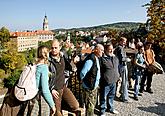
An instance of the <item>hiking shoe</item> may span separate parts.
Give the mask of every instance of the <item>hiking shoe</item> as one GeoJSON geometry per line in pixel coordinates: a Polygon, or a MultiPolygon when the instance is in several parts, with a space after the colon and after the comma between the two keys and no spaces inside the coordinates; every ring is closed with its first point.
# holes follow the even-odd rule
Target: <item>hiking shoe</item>
{"type": "Polygon", "coordinates": [[[147,92],[151,94],[153,94],[153,93],[152,89],[146,89],[146,93],[147,92]]]}
{"type": "Polygon", "coordinates": [[[134,96],[134,100],[138,101],[138,97],[136,96],[134,96]]]}
{"type": "Polygon", "coordinates": [[[140,89],[139,92],[142,93],[145,91],[142,89],[140,89]]]}

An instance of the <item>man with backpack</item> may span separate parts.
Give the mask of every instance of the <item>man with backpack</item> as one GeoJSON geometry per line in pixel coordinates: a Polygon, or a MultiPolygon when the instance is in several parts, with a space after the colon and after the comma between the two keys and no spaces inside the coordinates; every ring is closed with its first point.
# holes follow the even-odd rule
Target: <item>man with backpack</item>
{"type": "Polygon", "coordinates": [[[59,41],[55,39],[55,40],[52,41],[51,50],[50,54],[49,55],[49,70],[51,74],[49,81],[49,83],[50,89],[56,105],[56,111],[55,116],[62,116],[61,109],[61,101],[63,100],[68,104],[71,109],[72,110],[76,111],[79,107],[79,104],[72,92],[71,92],[69,88],[68,89],[65,83],[65,78],[64,71],[67,70],[72,70],[70,63],[68,62],[64,56],[60,51],[60,45],[59,41]]]}
{"type": "Polygon", "coordinates": [[[82,81],[82,85],[84,92],[84,99],[86,110],[86,116],[93,116],[94,114],[94,109],[96,104],[97,98],[97,92],[99,84],[100,76],[100,70],[99,57],[101,57],[104,51],[104,47],[100,44],[97,44],[94,49],[92,53],[87,56],[85,60],[85,63],[80,73],[80,78],[82,81]]]}

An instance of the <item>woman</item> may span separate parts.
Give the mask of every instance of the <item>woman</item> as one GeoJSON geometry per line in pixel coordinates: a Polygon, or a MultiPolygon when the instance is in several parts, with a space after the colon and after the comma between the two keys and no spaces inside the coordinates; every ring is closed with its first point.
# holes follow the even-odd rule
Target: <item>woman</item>
{"type": "Polygon", "coordinates": [[[134,99],[137,100],[138,100],[139,86],[140,79],[142,78],[144,71],[145,67],[146,68],[144,56],[144,47],[143,46],[139,46],[138,51],[138,52],[135,57],[135,64],[134,77],[135,81],[134,90],[134,99]]]}
{"type": "Polygon", "coordinates": [[[144,55],[146,66],[147,67],[144,73],[144,75],[141,81],[140,92],[143,93],[145,84],[145,81],[147,86],[146,87],[146,92],[151,93],[149,94],[153,94],[153,92],[151,88],[152,80],[152,79],[154,72],[152,68],[153,63],[155,63],[155,58],[154,58],[155,56],[154,51],[152,49],[152,43],[150,42],[146,42],[144,55]]]}
{"type": "Polygon", "coordinates": [[[55,111],[56,111],[55,104],[52,97],[51,93],[49,89],[48,80],[48,65],[47,67],[48,60],[49,50],[48,48],[44,46],[40,46],[38,49],[37,53],[37,60],[36,77],[36,82],[38,89],[39,87],[39,92],[37,96],[32,100],[29,102],[27,106],[31,105],[30,108],[31,109],[29,112],[29,108],[27,108],[26,109],[24,115],[36,116],[38,115],[45,116],[54,115],[55,111]],[[28,111],[26,110],[28,109],[28,111]],[[41,105],[38,105],[39,104],[41,105]]]}
{"type": "Polygon", "coordinates": [[[45,116],[54,115],[55,111],[56,111],[55,106],[55,104],[51,95],[48,84],[48,65],[47,67],[48,57],[49,52],[48,48],[42,46],[38,48],[38,53],[36,69],[36,84],[39,89],[39,91],[36,97],[31,100],[24,102],[22,102],[18,100],[15,98],[13,88],[11,91],[9,90],[10,93],[4,98],[4,102],[2,107],[0,110],[0,116],[45,116]]]}

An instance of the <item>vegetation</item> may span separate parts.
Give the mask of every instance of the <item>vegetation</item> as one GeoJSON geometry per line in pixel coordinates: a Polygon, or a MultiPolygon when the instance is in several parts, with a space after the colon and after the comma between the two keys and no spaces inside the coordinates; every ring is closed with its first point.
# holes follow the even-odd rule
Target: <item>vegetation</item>
{"type": "Polygon", "coordinates": [[[148,19],[147,24],[149,31],[148,38],[151,40],[161,40],[161,41],[165,39],[165,13],[164,9],[165,1],[163,0],[151,0],[153,1],[149,1],[151,2],[143,6],[146,6],[147,8],[147,13],[149,18],[148,19]]]}
{"type": "Polygon", "coordinates": [[[123,30],[121,31],[125,30],[129,30],[136,29],[143,23],[126,22],[120,22],[118,23],[108,24],[96,26],[90,27],[77,28],[67,29],[56,29],[51,31],[54,31],[56,34],[56,32],[63,31],[67,31],[71,32],[76,31],[81,31],[79,30],[84,31],[98,31],[96,32],[109,29],[119,30],[123,30]]]}
{"type": "Polygon", "coordinates": [[[9,33],[9,30],[7,28],[3,27],[0,29],[0,46],[1,46],[0,49],[2,49],[4,47],[4,43],[7,42],[10,40],[10,33],[9,33]],[[1,47],[2,47],[2,48],[1,47]]]}
{"type": "MultiPolygon", "coordinates": [[[[70,33],[71,42],[75,45],[82,42],[83,41],[88,42],[93,39],[94,36],[98,36],[102,37],[105,35],[108,37],[117,39],[121,36],[125,36],[128,40],[129,41],[134,38],[135,39],[139,38],[139,39],[143,40],[147,37],[151,40],[159,40],[161,41],[160,45],[165,51],[165,21],[164,4],[165,4],[164,0],[151,0],[149,4],[143,5],[147,8],[148,20],[145,24],[141,23],[127,22],[121,22],[112,24],[108,24],[90,27],[77,28],[67,29],[60,29],[52,30],[56,33],[60,31],[65,32],[67,33],[65,34],[56,34],[55,38],[59,40],[65,41],[66,40],[68,35],[66,34],[70,33]],[[78,31],[81,31],[90,32],[91,34],[87,36],[86,35],[82,36],[77,34],[78,31]],[[101,31],[108,31],[108,33],[101,35],[98,33],[101,31]]],[[[4,86],[7,87],[12,87],[17,79],[18,79],[22,69],[27,63],[32,63],[35,61],[36,55],[36,49],[29,49],[28,51],[20,53],[17,52],[17,48],[16,44],[14,40],[10,40],[10,34],[8,29],[4,27],[3,26],[0,30],[0,79],[4,79],[4,86]]],[[[48,47],[49,49],[51,46],[51,41],[46,41],[48,42],[39,42],[39,46],[44,45],[48,47]]],[[[67,54],[71,54],[71,50],[69,49],[67,54]]]]}

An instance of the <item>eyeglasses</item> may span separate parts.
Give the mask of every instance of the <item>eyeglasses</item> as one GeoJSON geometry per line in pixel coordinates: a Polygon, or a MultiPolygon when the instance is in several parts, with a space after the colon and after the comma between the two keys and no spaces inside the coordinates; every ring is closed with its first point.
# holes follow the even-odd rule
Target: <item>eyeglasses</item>
{"type": "Polygon", "coordinates": [[[51,47],[51,49],[57,49],[57,47],[51,47]]]}

